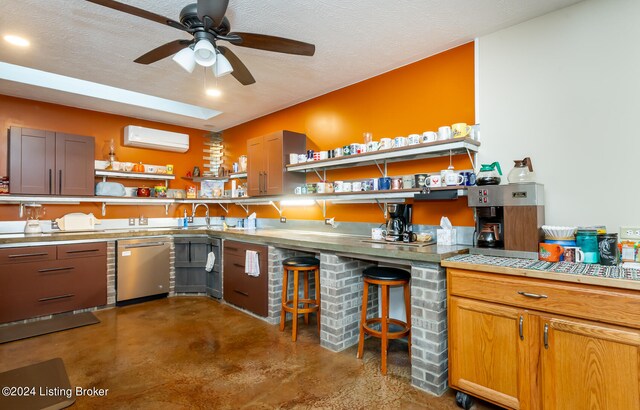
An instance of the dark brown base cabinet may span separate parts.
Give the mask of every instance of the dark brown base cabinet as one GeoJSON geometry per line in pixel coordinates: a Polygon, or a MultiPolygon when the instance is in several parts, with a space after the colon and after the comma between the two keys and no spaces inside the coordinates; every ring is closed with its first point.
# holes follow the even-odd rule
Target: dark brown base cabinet
{"type": "Polygon", "coordinates": [[[205,293],[216,298],[222,298],[222,283],[220,249],[220,240],[215,238],[209,238],[205,236],[195,237],[177,237],[174,239],[175,247],[175,291],[179,293],[205,293]],[[215,258],[214,267],[212,272],[207,272],[205,268],[209,252],[214,252],[215,258]]]}
{"type": "Polygon", "coordinates": [[[228,302],[265,318],[268,314],[268,268],[267,270],[268,251],[266,246],[233,241],[224,241],[224,267],[223,271],[224,293],[224,300],[228,302]],[[259,256],[260,275],[256,277],[248,275],[245,271],[246,250],[252,250],[258,252],[259,256]]]}
{"type": "Polygon", "coordinates": [[[106,243],[73,244],[54,246],[24,247],[0,249],[0,322],[4,323],[63,312],[105,305],[107,301],[106,254],[106,243]]]}
{"type": "Polygon", "coordinates": [[[94,173],[94,153],[95,141],[94,137],[73,135],[57,132],[15,127],[11,127],[9,133],[9,161],[10,193],[15,194],[47,194],[89,196],[94,195],[95,178],[94,173]]]}

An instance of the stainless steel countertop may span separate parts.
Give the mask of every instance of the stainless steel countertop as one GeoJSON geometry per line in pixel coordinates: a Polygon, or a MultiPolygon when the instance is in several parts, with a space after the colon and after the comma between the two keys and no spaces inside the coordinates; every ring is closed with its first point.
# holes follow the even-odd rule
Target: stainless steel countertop
{"type": "Polygon", "coordinates": [[[65,242],[90,242],[160,235],[206,235],[224,239],[242,241],[280,247],[307,250],[311,252],[328,252],[370,258],[396,259],[400,262],[426,262],[437,263],[453,255],[467,253],[470,247],[464,245],[444,246],[433,245],[420,247],[362,242],[369,237],[329,232],[322,232],[279,229],[246,229],[214,227],[191,227],[186,229],[167,227],[166,228],[120,229],[98,231],[31,234],[14,233],[10,234],[0,234],[0,247],[35,246],[65,242]]]}

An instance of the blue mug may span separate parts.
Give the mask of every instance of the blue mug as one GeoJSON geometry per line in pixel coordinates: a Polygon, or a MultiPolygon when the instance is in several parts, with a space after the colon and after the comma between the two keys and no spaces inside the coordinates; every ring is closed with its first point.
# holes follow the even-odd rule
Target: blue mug
{"type": "Polygon", "coordinates": [[[476,185],[476,175],[474,172],[468,171],[463,171],[465,172],[460,172],[459,175],[460,175],[464,178],[463,185],[467,186],[471,186],[476,185]]]}
{"type": "Polygon", "coordinates": [[[378,190],[390,190],[391,188],[391,178],[389,177],[381,177],[379,178],[378,179],[378,190]]]}

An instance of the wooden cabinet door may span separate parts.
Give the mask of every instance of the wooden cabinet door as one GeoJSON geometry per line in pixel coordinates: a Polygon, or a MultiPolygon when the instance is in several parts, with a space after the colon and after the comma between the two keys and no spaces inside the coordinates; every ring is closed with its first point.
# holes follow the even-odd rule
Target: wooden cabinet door
{"type": "Polygon", "coordinates": [[[544,317],[540,320],[542,388],[542,408],[551,410],[568,409],[640,409],[640,331],[597,323],[564,318],[544,317]]]}
{"type": "Polygon", "coordinates": [[[516,409],[529,409],[530,387],[528,356],[528,315],[522,310],[505,306],[456,297],[450,297],[449,310],[449,383],[453,387],[505,407],[516,409]]]}
{"type": "MultiPolygon", "coordinates": [[[[277,195],[283,193],[284,164],[283,159],[283,136],[281,132],[279,132],[264,137],[265,156],[266,160],[265,169],[266,172],[264,186],[266,195],[277,195]]],[[[289,194],[293,194],[293,192],[289,192],[289,194]]]]}
{"type": "Polygon", "coordinates": [[[94,182],[95,178],[94,173],[94,150],[95,142],[93,137],[82,136],[60,133],[56,133],[55,164],[56,162],[56,187],[54,192],[61,195],[74,195],[89,196],[94,195],[94,182]]]}
{"type": "Polygon", "coordinates": [[[263,185],[265,157],[267,154],[264,148],[263,137],[258,137],[247,140],[247,191],[249,196],[258,196],[262,194],[264,190],[263,185]]]}
{"type": "Polygon", "coordinates": [[[9,161],[10,193],[15,194],[53,194],[56,185],[55,162],[55,134],[51,132],[17,127],[11,127],[9,134],[9,161]]]}

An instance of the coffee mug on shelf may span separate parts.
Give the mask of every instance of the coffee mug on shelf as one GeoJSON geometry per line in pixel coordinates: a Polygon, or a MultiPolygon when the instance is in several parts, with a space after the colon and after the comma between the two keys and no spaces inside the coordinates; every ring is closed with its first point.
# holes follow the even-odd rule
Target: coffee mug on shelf
{"type": "Polygon", "coordinates": [[[565,262],[573,262],[582,263],[584,260],[584,252],[578,247],[572,247],[566,246],[568,247],[564,247],[564,254],[563,252],[565,262]]]}
{"type": "Polygon", "coordinates": [[[311,161],[312,159],[313,161],[314,151],[314,150],[307,150],[307,160],[311,161]]]}
{"type": "Polygon", "coordinates": [[[327,182],[326,185],[325,189],[326,193],[333,193],[334,191],[334,183],[332,182],[327,182]]]}
{"type": "Polygon", "coordinates": [[[378,150],[380,146],[379,142],[375,141],[370,141],[372,142],[367,143],[366,151],[369,152],[373,152],[378,150]]]}
{"type": "Polygon", "coordinates": [[[378,179],[378,190],[390,190],[391,188],[391,178],[389,177],[381,177],[379,178],[378,179]]]}
{"type": "Polygon", "coordinates": [[[342,181],[336,181],[333,183],[334,187],[334,192],[339,193],[343,192],[343,186],[344,182],[342,181]]]}
{"type": "Polygon", "coordinates": [[[326,192],[326,183],[324,182],[318,182],[316,185],[316,193],[321,194],[326,192]]]}
{"type": "Polygon", "coordinates": [[[543,243],[539,243],[539,260],[551,262],[559,262],[561,257],[564,252],[564,247],[557,244],[543,243]]]}
{"type": "Polygon", "coordinates": [[[420,143],[421,141],[421,136],[418,134],[410,134],[408,137],[408,145],[415,145],[420,143]]]}
{"type": "Polygon", "coordinates": [[[302,193],[302,187],[298,186],[299,187],[295,187],[294,193],[297,195],[303,194],[302,193]]]}
{"type": "Polygon", "coordinates": [[[438,133],[437,133],[433,131],[427,131],[422,134],[422,143],[429,143],[434,142],[438,140],[438,133]]]}
{"type": "Polygon", "coordinates": [[[361,181],[355,181],[353,182],[352,183],[352,190],[353,192],[357,192],[362,190],[362,185],[363,185],[361,181]]]}
{"type": "Polygon", "coordinates": [[[343,155],[346,156],[350,155],[352,154],[350,145],[346,145],[344,146],[343,147],[343,155]]]}
{"type": "Polygon", "coordinates": [[[358,143],[353,143],[351,144],[350,145],[350,154],[352,155],[357,154],[359,149],[360,149],[360,144],[358,143]]]}
{"type": "Polygon", "coordinates": [[[314,152],[313,155],[313,160],[316,161],[320,160],[321,159],[321,155],[320,152],[314,152]]]}
{"type": "Polygon", "coordinates": [[[344,182],[343,185],[343,192],[352,192],[352,183],[350,182],[344,182]]]}
{"type": "Polygon", "coordinates": [[[342,147],[338,147],[334,149],[334,157],[339,157],[343,156],[343,149],[342,147]]]}
{"type": "Polygon", "coordinates": [[[297,164],[298,162],[298,154],[292,153],[290,154],[289,155],[289,164],[297,164]]]}
{"type": "Polygon", "coordinates": [[[320,158],[318,159],[322,160],[327,159],[329,158],[329,154],[328,151],[321,151],[319,156],[320,158]]]}
{"type": "Polygon", "coordinates": [[[470,171],[464,171],[459,173],[459,175],[463,176],[464,180],[463,184],[466,186],[471,186],[475,185],[476,181],[476,176],[474,172],[470,171]]]}
{"type": "Polygon", "coordinates": [[[403,147],[408,145],[408,141],[407,137],[399,136],[397,137],[395,137],[393,141],[393,147],[396,148],[403,147]]]}
{"type": "Polygon", "coordinates": [[[416,174],[414,175],[415,179],[415,186],[419,188],[421,188],[425,186],[426,184],[426,178],[430,175],[428,174],[416,174]]]}
{"type": "Polygon", "coordinates": [[[394,190],[398,190],[402,189],[403,186],[402,179],[401,177],[394,177],[396,178],[392,178],[391,185],[391,189],[394,190]]]}
{"type": "Polygon", "coordinates": [[[390,138],[382,138],[380,141],[380,145],[379,149],[389,149],[393,147],[393,140],[390,138]]]}
{"type": "Polygon", "coordinates": [[[463,138],[468,136],[471,131],[471,127],[469,126],[465,123],[457,123],[452,125],[452,129],[453,137],[456,138],[463,138]]]}
{"type": "Polygon", "coordinates": [[[435,175],[430,175],[425,179],[425,183],[427,187],[434,188],[441,187],[442,185],[442,179],[440,174],[433,174],[435,175]]]}
{"type": "Polygon", "coordinates": [[[450,126],[441,126],[443,127],[439,127],[438,134],[438,140],[447,140],[452,138],[452,130],[450,126]]]}
{"type": "Polygon", "coordinates": [[[446,173],[444,178],[444,182],[446,186],[455,186],[464,184],[464,182],[465,178],[461,175],[454,172],[449,172],[451,173],[446,173]]]}
{"type": "Polygon", "coordinates": [[[307,161],[307,155],[305,154],[298,154],[298,163],[303,163],[307,161]]]}

